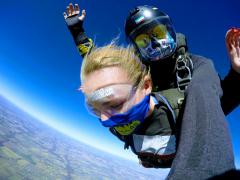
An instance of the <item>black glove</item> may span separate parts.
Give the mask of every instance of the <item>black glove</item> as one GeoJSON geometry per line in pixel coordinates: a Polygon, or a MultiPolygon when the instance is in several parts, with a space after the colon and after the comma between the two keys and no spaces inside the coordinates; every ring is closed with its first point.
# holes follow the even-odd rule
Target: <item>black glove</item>
{"type": "Polygon", "coordinates": [[[76,44],[78,44],[79,41],[81,41],[82,36],[84,32],[83,25],[83,21],[81,20],[79,20],[80,15],[78,14],[71,16],[66,18],[65,21],[73,37],[76,44]]]}

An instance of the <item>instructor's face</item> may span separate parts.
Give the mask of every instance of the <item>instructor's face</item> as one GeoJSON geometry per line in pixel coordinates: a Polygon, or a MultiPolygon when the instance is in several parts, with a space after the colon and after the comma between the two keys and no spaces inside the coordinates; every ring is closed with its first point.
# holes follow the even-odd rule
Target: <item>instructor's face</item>
{"type": "Polygon", "coordinates": [[[87,106],[91,111],[93,113],[97,116],[102,120],[105,120],[116,114],[125,112],[131,108],[134,105],[140,102],[145,96],[147,92],[146,89],[134,87],[134,83],[129,79],[126,72],[122,68],[118,67],[108,67],[95,71],[86,76],[83,86],[83,90],[85,94],[87,106]]]}

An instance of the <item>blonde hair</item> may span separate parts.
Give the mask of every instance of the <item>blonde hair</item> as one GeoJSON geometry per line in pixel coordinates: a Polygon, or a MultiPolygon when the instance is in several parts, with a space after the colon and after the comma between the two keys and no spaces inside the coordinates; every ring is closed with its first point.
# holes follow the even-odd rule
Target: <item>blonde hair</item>
{"type": "Polygon", "coordinates": [[[150,73],[146,66],[141,62],[139,58],[135,53],[133,47],[129,46],[125,48],[126,47],[120,46],[116,46],[114,43],[110,43],[110,44],[103,47],[93,49],[90,53],[85,56],[81,69],[81,80],[83,85],[86,76],[95,71],[98,70],[102,69],[106,67],[120,67],[124,70],[125,70],[129,79],[133,82],[135,86],[139,86],[139,87],[143,86],[144,78],[147,74],[148,75],[150,79],[150,73]]]}

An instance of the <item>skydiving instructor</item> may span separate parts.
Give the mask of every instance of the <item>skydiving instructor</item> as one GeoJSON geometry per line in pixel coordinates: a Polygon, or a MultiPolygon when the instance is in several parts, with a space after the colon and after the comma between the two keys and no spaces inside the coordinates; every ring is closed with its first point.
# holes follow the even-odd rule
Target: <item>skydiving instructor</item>
{"type": "MultiPolygon", "coordinates": [[[[140,57],[144,64],[150,67],[154,91],[163,91],[170,88],[175,88],[173,91],[177,93],[182,97],[192,77],[194,69],[201,60],[210,61],[207,58],[189,53],[185,36],[181,33],[176,33],[172,21],[168,15],[160,11],[156,7],[146,6],[140,6],[131,10],[125,22],[125,34],[129,43],[134,47],[136,52],[140,57]],[[148,15],[152,13],[152,17],[148,15]],[[144,21],[141,20],[145,17],[144,21]],[[176,91],[177,89],[181,91],[176,91]]],[[[226,34],[226,43],[227,51],[230,57],[231,67],[228,74],[221,82],[223,93],[221,97],[221,103],[224,114],[227,115],[235,109],[240,103],[240,94],[238,93],[240,90],[239,80],[240,72],[240,28],[231,28],[226,34]]],[[[94,46],[92,39],[87,37],[83,27],[83,23],[86,16],[86,11],[84,10],[80,13],[78,4],[75,4],[75,8],[71,3],[69,5],[64,13],[65,20],[77,47],[82,57],[84,57],[94,46]]],[[[167,96],[172,96],[172,93],[167,92],[167,96]]]]}
{"type": "MultiPolygon", "coordinates": [[[[223,128],[222,134],[216,133],[215,129],[226,127],[226,121],[224,121],[224,114],[226,115],[239,105],[240,100],[239,95],[240,90],[239,86],[240,78],[240,34],[238,29],[234,28],[228,31],[226,35],[226,42],[227,48],[231,62],[231,69],[228,75],[221,82],[214,69],[212,62],[204,57],[191,54],[187,52],[187,47],[183,35],[175,33],[172,23],[169,17],[154,7],[146,6],[139,6],[132,10],[126,21],[125,28],[126,35],[144,64],[150,67],[151,74],[153,82],[153,90],[164,95],[170,103],[177,117],[177,125],[181,130],[176,132],[177,140],[177,152],[171,165],[171,170],[168,177],[172,180],[182,176],[186,171],[185,178],[191,179],[198,177],[202,179],[214,169],[220,172],[224,172],[234,168],[233,157],[230,142],[221,142],[221,137],[227,134],[223,128]],[[219,151],[211,147],[216,147],[221,143],[228,147],[228,152],[224,151],[221,157],[215,156],[213,151],[219,151]],[[209,124],[209,128],[203,128],[200,123],[209,124]],[[155,16],[146,16],[145,11],[150,12],[155,16]],[[222,165],[219,161],[224,162],[222,165]],[[214,133],[210,137],[210,133],[214,133]],[[221,124],[215,123],[220,122],[221,124]]],[[[74,7],[70,4],[64,16],[70,31],[82,56],[84,56],[94,47],[92,40],[85,35],[82,24],[87,12],[83,10],[81,14],[77,5],[74,7]]],[[[138,154],[139,159],[144,167],[162,167],[161,161],[158,165],[153,159],[138,154]]],[[[115,133],[117,136],[122,133],[126,135],[126,131],[118,129],[115,133]]]]}

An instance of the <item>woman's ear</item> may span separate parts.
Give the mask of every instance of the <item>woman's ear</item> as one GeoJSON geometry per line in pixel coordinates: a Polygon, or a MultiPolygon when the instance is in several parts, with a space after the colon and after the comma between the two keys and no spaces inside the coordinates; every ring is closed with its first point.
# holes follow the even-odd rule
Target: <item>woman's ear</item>
{"type": "Polygon", "coordinates": [[[147,74],[144,78],[143,90],[144,89],[146,93],[147,94],[151,93],[152,89],[152,81],[150,76],[148,75],[147,74]]]}

